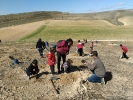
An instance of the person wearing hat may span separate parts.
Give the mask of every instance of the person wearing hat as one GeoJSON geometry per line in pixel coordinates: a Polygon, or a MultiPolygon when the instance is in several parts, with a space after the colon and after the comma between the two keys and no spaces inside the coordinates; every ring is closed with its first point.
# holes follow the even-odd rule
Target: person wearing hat
{"type": "Polygon", "coordinates": [[[125,58],[128,59],[129,58],[126,54],[128,51],[127,47],[122,45],[121,43],[120,46],[122,50],[123,51],[122,56],[121,58],[125,58]]]}
{"type": "Polygon", "coordinates": [[[92,51],[92,55],[91,55],[94,59],[94,63],[93,64],[87,63],[87,61],[86,60],[82,60],[82,63],[90,69],[93,74],[87,79],[89,82],[96,82],[100,83],[104,82],[105,85],[105,81],[103,80],[105,76],[106,72],[105,66],[104,65],[102,61],[98,56],[98,55],[97,51],[92,51]]]}
{"type": "Polygon", "coordinates": [[[26,73],[30,81],[31,76],[30,78],[31,75],[36,75],[36,79],[39,71],[38,66],[38,62],[35,58],[33,61],[26,70],[26,73]]]}

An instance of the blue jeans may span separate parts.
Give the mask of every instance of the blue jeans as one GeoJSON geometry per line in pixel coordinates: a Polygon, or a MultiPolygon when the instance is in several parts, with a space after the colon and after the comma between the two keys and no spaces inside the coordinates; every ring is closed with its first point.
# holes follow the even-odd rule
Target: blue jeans
{"type": "Polygon", "coordinates": [[[30,74],[28,70],[26,68],[26,72],[27,76],[30,76],[30,74]]]}
{"type": "Polygon", "coordinates": [[[38,48],[38,53],[39,51],[40,56],[43,56],[43,48],[38,48]]]}
{"type": "Polygon", "coordinates": [[[101,77],[99,77],[95,74],[92,74],[88,79],[89,82],[99,82],[100,84],[101,80],[101,77]]]}

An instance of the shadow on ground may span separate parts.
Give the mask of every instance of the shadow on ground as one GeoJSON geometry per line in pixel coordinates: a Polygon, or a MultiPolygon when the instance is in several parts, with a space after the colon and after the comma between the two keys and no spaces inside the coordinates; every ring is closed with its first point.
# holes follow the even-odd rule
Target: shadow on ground
{"type": "Polygon", "coordinates": [[[37,78],[38,78],[45,74],[46,75],[48,75],[50,73],[46,71],[46,72],[39,73],[37,78]]]}
{"type": "Polygon", "coordinates": [[[105,80],[106,85],[107,83],[107,82],[112,80],[113,77],[112,72],[107,71],[106,73],[105,80]]]}
{"type": "Polygon", "coordinates": [[[70,70],[70,72],[81,71],[87,70],[89,69],[85,66],[82,65],[78,66],[72,66],[70,70]]]}

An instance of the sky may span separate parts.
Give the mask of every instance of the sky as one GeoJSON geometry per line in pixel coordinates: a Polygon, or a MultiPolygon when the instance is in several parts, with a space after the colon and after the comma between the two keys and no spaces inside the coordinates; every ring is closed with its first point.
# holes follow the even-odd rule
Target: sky
{"type": "Polygon", "coordinates": [[[133,9],[133,0],[0,0],[0,15],[14,14],[21,13],[31,12],[40,11],[58,11],[62,12],[77,13],[87,13],[100,12],[105,11],[120,10],[129,9],[133,9]]]}

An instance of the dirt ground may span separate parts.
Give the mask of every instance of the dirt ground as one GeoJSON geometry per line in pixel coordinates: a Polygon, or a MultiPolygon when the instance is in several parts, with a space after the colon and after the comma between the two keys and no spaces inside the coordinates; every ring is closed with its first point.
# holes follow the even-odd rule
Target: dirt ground
{"type": "MultiPolygon", "coordinates": [[[[97,43],[99,44],[94,43],[94,50],[98,50],[99,56],[102,60],[107,70],[107,74],[105,78],[106,82],[105,86],[100,84],[101,83],[92,83],[86,82],[82,85],[81,80],[87,79],[91,74],[91,72],[85,67],[81,64],[81,60],[84,59],[88,60],[89,63],[93,62],[93,60],[88,54],[90,43],[89,41],[85,44],[84,51],[85,55],[84,57],[80,57],[76,55],[76,51],[75,46],[77,42],[75,42],[70,51],[70,53],[67,57],[67,59],[69,58],[73,60],[73,67],[71,68],[71,72],[67,74],[65,73],[60,74],[55,76],[59,79],[53,81],[55,86],[59,93],[58,95],[55,90],[54,90],[50,80],[51,76],[49,67],[47,64],[47,59],[46,57],[47,51],[45,48],[44,53],[44,58],[40,58],[38,52],[35,48],[35,43],[16,43],[14,42],[10,43],[4,42],[0,43],[0,96],[1,100],[87,100],[91,99],[96,100],[110,100],[114,99],[118,100],[122,99],[127,100],[132,100],[133,96],[133,85],[132,87],[133,79],[133,73],[132,75],[133,69],[133,56],[132,52],[133,48],[132,46],[132,42],[122,42],[122,44],[127,46],[129,48],[129,52],[127,54],[129,57],[129,59],[118,59],[121,54],[121,50],[119,46],[120,42],[106,42],[108,41],[101,42],[97,43]],[[39,63],[39,67],[40,71],[39,73],[39,77],[37,80],[34,76],[30,81],[27,76],[25,73],[25,69],[29,66],[33,59],[37,59],[39,63]],[[13,56],[14,58],[19,60],[19,64],[14,64],[14,61],[9,58],[9,56],[13,56]]],[[[55,64],[55,70],[57,73],[57,67],[55,64]]]]}

